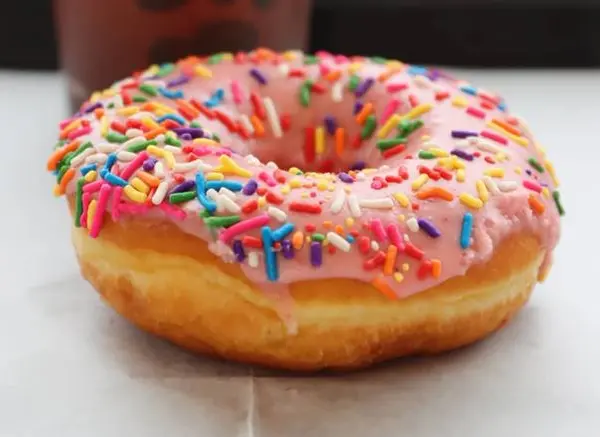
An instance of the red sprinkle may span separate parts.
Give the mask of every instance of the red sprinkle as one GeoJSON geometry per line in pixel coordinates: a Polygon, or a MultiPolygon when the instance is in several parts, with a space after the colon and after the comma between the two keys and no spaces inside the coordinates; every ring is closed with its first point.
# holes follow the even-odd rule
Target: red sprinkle
{"type": "Polygon", "coordinates": [[[319,214],[323,211],[319,204],[300,202],[295,201],[289,204],[289,208],[291,211],[308,213],[313,214],[319,214]]]}
{"type": "Polygon", "coordinates": [[[374,256],[366,260],[363,264],[363,268],[366,270],[372,270],[381,265],[385,262],[386,256],[386,254],[382,251],[378,251],[374,256]]]}
{"type": "Polygon", "coordinates": [[[528,189],[534,191],[538,193],[541,193],[542,189],[542,187],[538,184],[530,180],[523,180],[523,186],[528,189]]]}
{"type": "Polygon", "coordinates": [[[288,73],[288,77],[304,78],[305,74],[304,70],[298,69],[290,69],[290,70],[288,73]]]}
{"type": "Polygon", "coordinates": [[[249,214],[257,210],[258,208],[258,201],[255,199],[251,199],[244,203],[241,207],[242,212],[246,213],[244,214],[249,214]]]}
{"type": "Polygon", "coordinates": [[[435,95],[435,99],[436,101],[440,101],[444,100],[450,96],[448,95],[450,95],[448,91],[437,91],[435,95]]]}
{"type": "Polygon", "coordinates": [[[398,174],[405,180],[409,179],[409,175],[406,167],[404,166],[400,166],[398,169],[398,174]]]}
{"type": "Polygon", "coordinates": [[[127,127],[118,121],[116,120],[114,120],[110,125],[111,129],[112,129],[122,134],[125,134],[127,130],[127,127]]]}
{"type": "Polygon", "coordinates": [[[314,127],[305,127],[305,135],[304,146],[303,150],[305,159],[308,164],[314,162],[315,156],[314,136],[314,131],[315,131],[314,127]]]}
{"type": "Polygon", "coordinates": [[[481,136],[492,140],[504,145],[508,145],[508,140],[504,137],[500,135],[490,131],[485,130],[480,133],[481,136]]]}
{"type": "Polygon", "coordinates": [[[271,191],[267,191],[266,196],[265,195],[267,202],[268,202],[272,204],[278,205],[282,204],[284,199],[280,196],[271,191]]]}
{"type": "Polygon", "coordinates": [[[424,252],[420,249],[419,249],[411,243],[407,242],[405,246],[405,250],[404,252],[409,256],[418,260],[422,259],[424,255],[424,252]]]}
{"type": "Polygon", "coordinates": [[[281,184],[285,183],[287,179],[284,172],[282,170],[278,169],[274,171],[273,176],[276,181],[281,184]]]}
{"type": "Polygon", "coordinates": [[[400,144],[384,151],[382,154],[383,158],[387,159],[398,154],[403,152],[405,150],[406,146],[404,144],[400,144]]]}
{"type": "Polygon", "coordinates": [[[185,177],[181,174],[179,174],[175,173],[174,175],[173,173],[173,178],[177,183],[181,183],[185,181],[185,177]]]}
{"type": "Polygon", "coordinates": [[[322,94],[326,92],[326,90],[325,86],[319,83],[313,83],[311,86],[311,91],[316,93],[318,94],[322,94]]]}
{"type": "Polygon", "coordinates": [[[433,268],[432,262],[429,260],[424,260],[421,264],[417,272],[417,277],[422,280],[426,278],[426,276],[432,272],[433,268]]]}
{"type": "Polygon", "coordinates": [[[214,110],[214,113],[219,121],[226,126],[229,131],[233,133],[237,131],[236,126],[236,125],[227,114],[224,113],[219,110],[214,110]]]}
{"type": "Polygon", "coordinates": [[[470,106],[469,106],[466,111],[468,114],[473,116],[477,118],[484,119],[486,114],[485,113],[485,112],[477,108],[470,106]]]}
{"type": "Polygon", "coordinates": [[[404,179],[400,176],[391,175],[387,175],[386,177],[385,175],[385,181],[389,183],[400,183],[404,181],[404,179]]]}
{"type": "Polygon", "coordinates": [[[491,164],[494,164],[495,162],[493,158],[489,156],[484,157],[485,161],[491,164]]]}
{"type": "Polygon", "coordinates": [[[262,102],[259,97],[254,91],[250,95],[250,99],[253,109],[254,112],[258,118],[262,120],[266,120],[266,113],[263,105],[262,102]]]}
{"type": "Polygon", "coordinates": [[[358,246],[361,253],[366,254],[370,251],[370,241],[368,237],[364,236],[360,236],[357,240],[358,246]]]}
{"type": "Polygon", "coordinates": [[[249,236],[244,236],[242,239],[242,244],[247,247],[254,248],[262,248],[262,241],[259,239],[255,237],[249,236]]]}
{"type": "Polygon", "coordinates": [[[285,133],[287,130],[288,132],[291,127],[291,115],[287,113],[285,113],[280,116],[280,122],[282,129],[285,133]]]}
{"type": "Polygon", "coordinates": [[[408,88],[408,84],[406,83],[402,83],[398,84],[391,84],[387,85],[386,90],[390,93],[398,92],[404,90],[408,88]]]}
{"type": "Polygon", "coordinates": [[[315,224],[310,223],[305,225],[305,231],[310,233],[315,232],[317,228],[315,224]]]}
{"type": "Polygon", "coordinates": [[[410,94],[408,97],[409,103],[412,108],[413,108],[419,105],[419,101],[417,97],[413,94],[410,94]]]}
{"type": "MultiPolygon", "coordinates": [[[[356,149],[360,148],[362,144],[362,140],[360,134],[356,134],[354,138],[352,139],[351,143],[351,147],[355,149],[356,149]]],[[[393,149],[388,149],[388,151],[391,150],[393,149]]]]}
{"type": "Polygon", "coordinates": [[[434,166],[434,171],[438,173],[443,179],[448,180],[452,180],[453,175],[450,172],[443,168],[436,166],[435,168],[434,166]]]}

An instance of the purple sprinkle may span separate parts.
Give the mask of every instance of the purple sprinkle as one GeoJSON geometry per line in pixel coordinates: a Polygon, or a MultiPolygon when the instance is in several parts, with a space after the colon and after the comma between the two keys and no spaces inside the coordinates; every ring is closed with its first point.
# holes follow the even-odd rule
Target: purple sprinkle
{"type": "Polygon", "coordinates": [[[266,85],[267,84],[267,80],[265,76],[257,69],[253,67],[250,71],[250,75],[258,82],[262,85],[266,85]]]}
{"type": "Polygon", "coordinates": [[[170,193],[171,194],[193,190],[195,186],[195,181],[193,180],[186,180],[173,188],[170,193]]]}
{"type": "Polygon", "coordinates": [[[339,174],[338,172],[338,178],[343,182],[348,183],[350,184],[354,182],[353,178],[351,176],[344,172],[340,172],[339,174]]]}
{"type": "Polygon", "coordinates": [[[374,78],[368,78],[358,85],[355,91],[355,93],[356,97],[360,98],[370,89],[374,82],[374,78]]]}
{"type": "Polygon", "coordinates": [[[437,238],[441,235],[440,231],[436,228],[434,224],[428,220],[423,218],[419,218],[418,220],[418,224],[420,228],[421,229],[431,237],[433,238],[437,238]]]}
{"type": "Polygon", "coordinates": [[[188,133],[185,133],[181,135],[180,138],[185,141],[191,141],[192,139],[192,135],[188,133]]]}
{"type": "Polygon", "coordinates": [[[532,176],[532,171],[528,169],[527,168],[526,173],[530,176],[532,176]]]}
{"type": "Polygon", "coordinates": [[[167,87],[174,87],[182,85],[188,82],[189,82],[190,79],[191,78],[185,75],[182,75],[178,77],[173,79],[166,84],[167,87]]]}
{"type": "Polygon", "coordinates": [[[452,130],[451,135],[454,138],[466,138],[474,136],[478,136],[477,132],[461,130],[452,130]]]}
{"type": "Polygon", "coordinates": [[[102,103],[101,102],[97,102],[85,108],[83,112],[85,113],[89,113],[97,109],[102,107],[102,103]]]}
{"type": "Polygon", "coordinates": [[[246,256],[245,253],[241,240],[234,240],[232,247],[232,249],[236,257],[236,259],[239,263],[243,262],[246,256]]]}
{"type": "Polygon", "coordinates": [[[294,249],[290,240],[286,239],[283,239],[281,243],[282,253],[283,257],[287,259],[293,259],[294,257],[294,249]]]}
{"type": "Polygon", "coordinates": [[[258,186],[257,182],[253,179],[250,179],[243,188],[242,191],[244,195],[249,196],[253,195],[255,192],[258,186]]]}
{"type": "Polygon", "coordinates": [[[334,135],[337,125],[336,119],[332,116],[328,115],[324,117],[324,122],[327,129],[327,131],[330,135],[334,135]]]}
{"type": "Polygon", "coordinates": [[[174,131],[179,137],[183,138],[184,133],[185,134],[189,134],[193,140],[194,137],[195,138],[201,138],[205,135],[203,129],[199,128],[183,127],[179,127],[181,128],[173,128],[172,131],[174,131]]]}
{"type": "Polygon", "coordinates": [[[353,111],[353,115],[355,115],[359,113],[363,107],[364,106],[362,102],[359,101],[355,101],[353,111]]]}
{"type": "Polygon", "coordinates": [[[157,161],[158,160],[152,157],[150,157],[144,161],[143,165],[143,169],[147,172],[149,172],[153,170],[157,161]]]}
{"type": "Polygon", "coordinates": [[[428,72],[427,77],[432,81],[436,81],[440,76],[440,71],[436,69],[432,69],[428,72]]]}
{"type": "Polygon", "coordinates": [[[450,153],[463,159],[468,161],[472,161],[474,159],[473,155],[470,154],[460,149],[453,149],[450,153]]]}
{"type": "Polygon", "coordinates": [[[359,171],[363,170],[366,166],[366,163],[363,161],[357,161],[352,165],[350,169],[352,170],[359,171]]]}
{"type": "Polygon", "coordinates": [[[321,266],[322,262],[322,248],[321,243],[317,241],[312,241],[310,247],[310,260],[311,264],[315,267],[317,267],[321,266]]]}

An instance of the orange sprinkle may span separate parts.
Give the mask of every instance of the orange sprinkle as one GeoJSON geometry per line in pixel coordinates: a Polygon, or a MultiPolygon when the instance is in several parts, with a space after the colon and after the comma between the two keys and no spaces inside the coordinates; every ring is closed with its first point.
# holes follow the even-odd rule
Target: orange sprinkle
{"type": "Polygon", "coordinates": [[[383,271],[385,275],[390,276],[393,274],[395,264],[398,250],[395,245],[391,244],[388,247],[386,258],[384,266],[383,271]]]}
{"type": "Polygon", "coordinates": [[[334,82],[338,80],[341,76],[341,71],[339,70],[331,70],[324,78],[330,82],[334,82]]]}
{"type": "Polygon", "coordinates": [[[78,148],[80,143],[76,140],[54,151],[47,161],[47,171],[54,171],[56,168],[60,160],[62,160],[67,153],[74,151],[78,148]]]}
{"type": "Polygon", "coordinates": [[[104,108],[96,108],[94,111],[95,118],[99,120],[104,116],[105,112],[104,108]]]}
{"type": "Polygon", "coordinates": [[[387,297],[392,300],[396,300],[399,298],[398,297],[390,286],[386,283],[384,278],[381,276],[374,278],[371,283],[375,288],[387,297]]]}
{"type": "Polygon", "coordinates": [[[368,116],[372,113],[374,108],[372,102],[371,104],[370,102],[365,104],[361,110],[356,116],[356,120],[359,124],[363,125],[366,120],[368,116]]]}
{"type": "Polygon", "coordinates": [[[327,229],[329,229],[333,228],[333,223],[330,221],[324,221],[323,223],[323,227],[327,229]]]}
{"type": "Polygon", "coordinates": [[[378,82],[382,83],[388,80],[392,76],[396,73],[400,71],[400,69],[398,68],[391,68],[386,71],[382,72],[378,77],[378,82]]]}
{"type": "Polygon", "coordinates": [[[299,250],[303,247],[304,241],[304,236],[302,232],[300,231],[296,231],[298,232],[295,232],[292,238],[292,243],[293,247],[297,250],[299,250]]]}
{"type": "Polygon", "coordinates": [[[344,231],[343,226],[340,225],[336,225],[335,228],[335,232],[338,234],[343,236],[344,235],[344,231]]]}
{"type": "Polygon", "coordinates": [[[497,119],[493,119],[492,122],[493,123],[499,126],[508,132],[512,134],[517,136],[521,136],[522,132],[517,128],[501,120],[497,119]]]}
{"type": "Polygon", "coordinates": [[[257,116],[258,115],[252,115],[250,119],[251,122],[255,132],[255,137],[260,137],[264,136],[264,131],[265,133],[264,127],[261,121],[257,116]]]}
{"type": "Polygon", "coordinates": [[[341,156],[343,153],[344,149],[345,137],[345,133],[344,128],[340,127],[338,127],[335,132],[335,149],[337,156],[341,156]]]}
{"type": "Polygon", "coordinates": [[[449,201],[453,200],[454,196],[452,193],[445,189],[440,187],[431,187],[431,188],[424,190],[418,192],[416,196],[418,199],[423,200],[431,198],[439,198],[444,200],[449,201]]]}
{"type": "Polygon", "coordinates": [[[145,111],[151,112],[155,111],[156,107],[155,103],[151,102],[147,102],[142,105],[141,104],[140,110],[145,111]]]}
{"type": "Polygon", "coordinates": [[[145,138],[148,139],[153,139],[159,135],[165,133],[166,131],[166,129],[164,127],[160,126],[151,130],[146,133],[145,134],[145,138]]]}
{"type": "Polygon", "coordinates": [[[160,179],[148,173],[143,171],[139,171],[136,176],[151,187],[157,187],[160,183],[160,179]]]}
{"type": "Polygon", "coordinates": [[[537,215],[541,215],[545,210],[545,206],[538,198],[533,195],[529,195],[528,201],[529,205],[532,209],[537,215]]]}
{"type": "Polygon", "coordinates": [[[82,123],[82,119],[77,119],[69,123],[60,133],[59,139],[66,139],[69,133],[80,127],[82,123]]]}
{"type": "Polygon", "coordinates": [[[442,264],[440,260],[438,259],[431,259],[432,273],[433,278],[438,278],[441,274],[442,264]]]}
{"type": "Polygon", "coordinates": [[[69,168],[65,173],[62,178],[58,187],[58,194],[60,195],[65,194],[67,184],[74,178],[75,174],[75,169],[73,168],[69,168]]]}

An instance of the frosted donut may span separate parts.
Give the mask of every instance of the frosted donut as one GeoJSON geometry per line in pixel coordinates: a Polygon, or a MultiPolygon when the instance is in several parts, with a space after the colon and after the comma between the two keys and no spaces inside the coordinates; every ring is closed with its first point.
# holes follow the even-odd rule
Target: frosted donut
{"type": "Polygon", "coordinates": [[[554,168],[521,119],[509,114],[502,97],[435,70],[385,59],[257,50],[252,52],[187,58],[172,64],[155,65],[92,95],[75,116],[60,123],[59,140],[46,166],[56,176],[55,195],[66,195],[73,219],[72,237],[83,275],[113,308],[139,327],[187,348],[233,360],[289,369],[357,368],[402,355],[436,353],[472,343],[503,326],[527,300],[536,282],[546,275],[559,235],[559,216],[563,214],[554,168]]]}

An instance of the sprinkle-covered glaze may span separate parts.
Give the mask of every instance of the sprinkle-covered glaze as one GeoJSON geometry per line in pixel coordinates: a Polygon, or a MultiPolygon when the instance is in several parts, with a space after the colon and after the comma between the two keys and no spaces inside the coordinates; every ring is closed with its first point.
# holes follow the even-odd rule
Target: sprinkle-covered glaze
{"type": "Polygon", "coordinates": [[[353,278],[371,283],[391,300],[408,296],[454,276],[464,274],[471,265],[489,260],[498,242],[514,232],[529,231],[537,234],[549,257],[559,237],[559,217],[563,212],[554,169],[522,120],[510,115],[501,97],[438,71],[380,58],[348,57],[319,52],[314,56],[296,52],[275,53],[263,48],[250,53],[219,53],[206,58],[190,57],[173,64],[155,65],[92,96],[75,116],[61,122],[59,140],[46,166],[56,175],[55,195],[75,193],[74,226],[86,228],[91,238],[101,235],[103,222],[130,216],[165,217],[186,231],[207,241],[210,249],[225,261],[239,263],[248,277],[263,286],[324,278],[353,278]]]}

